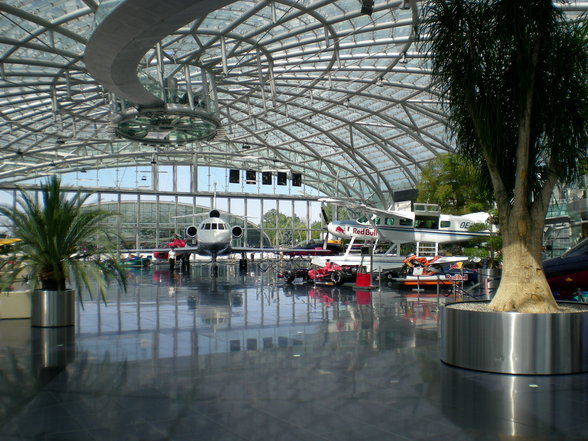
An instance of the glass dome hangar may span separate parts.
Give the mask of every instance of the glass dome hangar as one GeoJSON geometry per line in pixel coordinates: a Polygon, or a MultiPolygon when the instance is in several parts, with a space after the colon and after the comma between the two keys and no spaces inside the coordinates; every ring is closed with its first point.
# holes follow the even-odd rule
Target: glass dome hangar
{"type": "MultiPolygon", "coordinates": [[[[415,47],[414,32],[423,2],[413,0],[375,1],[369,15],[357,0],[253,1],[176,1],[176,10],[165,2],[150,0],[116,2],[88,0],[44,1],[7,0],[0,3],[0,131],[3,140],[0,155],[0,183],[14,184],[51,174],[110,167],[147,165],[156,153],[159,164],[196,165],[258,170],[289,170],[303,175],[304,182],[326,195],[357,200],[381,207],[392,202],[394,192],[415,187],[421,165],[439,153],[452,150],[435,94],[431,89],[427,57],[415,47]],[[156,135],[156,139],[121,135],[117,121],[132,112],[178,104],[207,113],[198,121],[189,120],[182,130],[156,135]],[[153,28],[153,17],[163,18],[161,27],[153,28]],[[201,127],[203,121],[215,127],[201,127]]],[[[576,2],[565,6],[572,15],[588,10],[587,2],[576,2]]],[[[151,121],[144,122],[143,130],[136,124],[128,130],[141,136],[151,121]]]]}

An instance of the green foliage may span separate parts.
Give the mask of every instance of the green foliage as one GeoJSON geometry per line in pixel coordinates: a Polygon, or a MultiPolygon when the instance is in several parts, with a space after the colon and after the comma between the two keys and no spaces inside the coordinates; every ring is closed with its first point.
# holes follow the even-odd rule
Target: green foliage
{"type": "Polygon", "coordinates": [[[505,192],[501,199],[513,204],[516,180],[523,180],[529,191],[524,197],[526,204],[538,200],[544,184],[555,174],[564,184],[575,182],[580,175],[579,163],[583,163],[587,158],[588,130],[586,123],[588,98],[588,53],[586,21],[569,22],[551,0],[433,0],[426,3],[425,15],[418,32],[425,50],[432,55],[432,73],[459,153],[474,166],[484,171],[488,183],[487,163],[496,175],[493,179],[494,188],[505,192]],[[524,173],[517,173],[517,163],[524,160],[518,166],[529,167],[524,173]]]}
{"type": "Polygon", "coordinates": [[[298,216],[295,215],[291,217],[279,212],[275,209],[271,209],[265,213],[262,220],[264,233],[269,237],[273,246],[284,245],[292,246],[307,239],[307,227],[298,216]]]}
{"type": "Polygon", "coordinates": [[[492,184],[499,213],[505,271],[498,291],[490,305],[491,309],[502,311],[539,312],[554,312],[557,308],[544,274],[537,269],[546,213],[553,190],[558,181],[564,185],[576,183],[581,175],[580,165],[587,159],[588,131],[588,64],[587,23],[585,18],[571,22],[553,0],[428,0],[425,4],[423,19],[418,30],[418,37],[431,60],[432,81],[442,103],[444,114],[458,153],[473,166],[481,170],[484,181],[492,184]],[[515,266],[520,267],[520,272],[511,271],[515,266]],[[536,285],[526,282],[536,278],[536,285]]]}
{"type": "Polygon", "coordinates": [[[0,206],[0,214],[8,218],[7,226],[12,236],[21,239],[14,247],[15,254],[11,257],[16,262],[8,282],[15,279],[21,271],[26,271],[32,279],[33,289],[65,290],[67,280],[73,280],[80,296],[85,286],[91,294],[95,282],[101,294],[105,299],[107,283],[111,280],[115,280],[126,290],[126,272],[112,253],[116,250],[116,234],[106,228],[103,221],[112,214],[101,210],[90,210],[83,207],[90,195],[77,193],[70,197],[61,191],[60,179],[54,176],[40,186],[40,201],[31,193],[21,190],[17,200],[17,210],[10,206],[0,206]],[[92,247],[86,246],[91,241],[92,247]]]}
{"type": "MultiPolygon", "coordinates": [[[[463,250],[463,254],[471,258],[477,257],[489,260],[489,267],[494,268],[499,260],[498,251],[502,246],[502,237],[498,234],[493,234],[488,237],[482,237],[470,239],[463,250]]],[[[467,231],[474,232],[490,229],[489,225],[482,223],[471,224],[467,231]]]]}
{"type": "Polygon", "coordinates": [[[481,176],[479,170],[463,160],[460,155],[452,154],[444,154],[430,161],[421,169],[421,179],[417,185],[418,193],[417,202],[434,203],[439,205],[442,212],[452,214],[461,214],[488,210],[492,206],[493,196],[491,189],[481,176]]]}
{"type": "Polygon", "coordinates": [[[316,221],[311,224],[311,235],[310,239],[320,239],[321,235],[322,223],[321,221],[316,221]]]}

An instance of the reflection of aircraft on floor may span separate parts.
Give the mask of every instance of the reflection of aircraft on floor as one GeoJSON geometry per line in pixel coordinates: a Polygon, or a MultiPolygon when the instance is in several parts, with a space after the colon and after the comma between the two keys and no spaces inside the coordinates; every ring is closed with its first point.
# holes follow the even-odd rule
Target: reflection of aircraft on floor
{"type": "MultiPolygon", "coordinates": [[[[170,248],[174,250],[177,259],[186,254],[196,254],[211,257],[213,265],[213,273],[216,273],[217,269],[216,265],[218,256],[240,253],[244,256],[245,253],[252,252],[283,254],[296,252],[300,255],[310,250],[294,248],[271,248],[249,247],[233,246],[232,241],[242,237],[243,233],[243,228],[239,226],[232,226],[220,217],[220,212],[214,209],[209,212],[208,216],[201,221],[198,227],[192,226],[186,228],[186,234],[196,245],[187,245],[186,242],[180,239],[181,243],[177,241],[173,241],[161,248],[143,249],[138,249],[128,250],[129,252],[140,253],[153,253],[159,256],[163,256],[170,252],[170,248]],[[181,245],[182,242],[185,246],[173,246],[176,245],[181,245]]],[[[322,254],[320,250],[311,249],[312,255],[322,254]]],[[[324,249],[324,254],[328,255],[332,254],[332,250],[324,249]]]]}

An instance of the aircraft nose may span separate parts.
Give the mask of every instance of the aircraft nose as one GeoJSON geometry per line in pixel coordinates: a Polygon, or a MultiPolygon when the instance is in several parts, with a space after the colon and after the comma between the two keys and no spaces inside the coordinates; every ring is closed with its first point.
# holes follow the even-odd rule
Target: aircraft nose
{"type": "Polygon", "coordinates": [[[342,226],[336,223],[331,222],[331,223],[328,224],[327,228],[330,233],[336,235],[341,235],[345,233],[345,232],[342,226]]]}

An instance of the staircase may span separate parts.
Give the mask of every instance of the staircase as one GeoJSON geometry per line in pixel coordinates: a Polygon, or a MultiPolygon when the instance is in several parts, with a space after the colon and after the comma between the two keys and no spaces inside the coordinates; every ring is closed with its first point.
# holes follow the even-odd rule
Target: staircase
{"type": "Polygon", "coordinates": [[[416,255],[419,256],[432,257],[438,255],[438,243],[428,242],[416,242],[416,255]]]}

